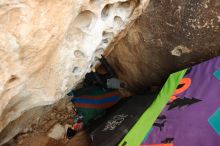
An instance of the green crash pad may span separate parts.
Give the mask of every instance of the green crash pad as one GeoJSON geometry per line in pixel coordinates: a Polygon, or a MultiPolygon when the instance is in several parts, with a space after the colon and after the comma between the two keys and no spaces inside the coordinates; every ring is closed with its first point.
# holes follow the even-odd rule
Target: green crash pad
{"type": "Polygon", "coordinates": [[[170,75],[167,81],[158,95],[156,99],[152,104],[143,114],[140,118],[128,133],[119,144],[119,146],[140,146],[141,143],[145,136],[150,130],[152,126],[156,119],[159,115],[167,103],[178,85],[180,80],[182,79],[185,74],[187,70],[188,69],[186,69],[170,75]]]}

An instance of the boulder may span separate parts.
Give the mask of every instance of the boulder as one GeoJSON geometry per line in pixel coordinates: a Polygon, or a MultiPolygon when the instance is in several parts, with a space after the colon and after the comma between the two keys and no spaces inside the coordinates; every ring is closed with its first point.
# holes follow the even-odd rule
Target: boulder
{"type": "MultiPolygon", "coordinates": [[[[109,43],[113,41],[117,41],[117,37],[122,36],[121,31],[130,26],[135,19],[139,16],[147,5],[149,0],[73,0],[25,0],[21,1],[11,0],[0,1],[0,132],[11,122],[20,117],[23,113],[28,111],[33,108],[52,104],[64,97],[72,88],[76,86],[79,82],[90,69],[91,65],[95,64],[95,60],[104,50],[109,43]]],[[[18,130],[11,130],[11,134],[1,133],[0,145],[7,141],[4,135],[9,135],[12,137],[22,130],[19,124],[15,124],[18,130]]]]}

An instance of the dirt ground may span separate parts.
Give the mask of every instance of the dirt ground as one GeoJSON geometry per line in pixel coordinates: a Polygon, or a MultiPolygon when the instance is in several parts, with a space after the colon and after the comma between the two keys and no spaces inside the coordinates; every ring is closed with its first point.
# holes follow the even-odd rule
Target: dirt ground
{"type": "Polygon", "coordinates": [[[66,131],[69,126],[70,128],[73,123],[73,111],[72,107],[73,107],[72,103],[70,102],[70,98],[67,97],[59,102],[55,105],[54,106],[51,111],[48,112],[45,117],[39,119],[38,123],[33,124],[23,130],[24,131],[11,140],[6,144],[3,146],[87,146],[91,145],[91,142],[88,135],[87,135],[85,131],[78,132],[72,139],[68,139],[66,135],[66,131]],[[52,138],[48,136],[51,131],[57,123],[59,125],[65,129],[65,133],[61,133],[59,138],[57,139],[52,138]]]}

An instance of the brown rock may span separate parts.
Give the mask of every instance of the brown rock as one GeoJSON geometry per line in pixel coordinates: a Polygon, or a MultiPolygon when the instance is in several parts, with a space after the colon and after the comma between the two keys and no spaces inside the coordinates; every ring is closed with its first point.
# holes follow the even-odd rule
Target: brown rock
{"type": "Polygon", "coordinates": [[[43,134],[32,134],[34,135],[30,135],[29,137],[23,139],[21,143],[18,145],[25,146],[64,146],[63,143],[60,142],[54,139],[50,138],[43,134]]]}
{"type": "Polygon", "coordinates": [[[90,138],[86,133],[85,131],[82,131],[78,133],[71,139],[69,141],[65,146],[93,146],[92,142],[90,138]]]}

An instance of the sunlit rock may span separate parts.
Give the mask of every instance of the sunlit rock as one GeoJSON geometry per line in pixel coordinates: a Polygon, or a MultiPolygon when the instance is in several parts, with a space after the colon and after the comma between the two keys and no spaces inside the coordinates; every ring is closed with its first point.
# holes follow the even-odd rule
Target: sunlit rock
{"type": "MultiPolygon", "coordinates": [[[[20,1],[14,0],[2,0],[0,3],[0,133],[10,122],[15,120],[25,112],[35,107],[52,104],[65,96],[66,93],[78,83],[89,70],[90,66],[95,63],[95,58],[100,55],[110,42],[117,41],[116,36],[127,27],[141,14],[143,10],[148,4],[148,0],[57,0],[24,0],[20,1]]],[[[12,131],[8,135],[12,137],[22,129],[17,124],[17,129],[12,131]]],[[[0,144],[5,142],[10,138],[1,138],[0,144]]]]}

